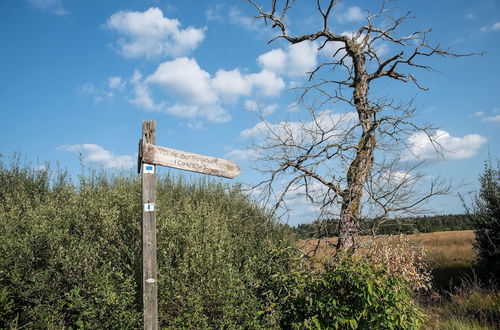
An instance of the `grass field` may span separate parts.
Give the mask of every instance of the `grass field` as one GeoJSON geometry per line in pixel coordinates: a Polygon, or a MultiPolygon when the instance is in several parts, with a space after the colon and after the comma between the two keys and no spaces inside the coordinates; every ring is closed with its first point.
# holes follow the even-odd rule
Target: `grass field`
{"type": "MultiPolygon", "coordinates": [[[[475,256],[473,248],[474,235],[472,230],[466,230],[462,231],[450,231],[429,233],[406,235],[410,240],[423,245],[427,253],[428,261],[433,268],[445,265],[454,264],[471,264],[475,256]]],[[[301,250],[311,256],[314,255],[319,258],[330,255],[334,250],[337,242],[337,238],[329,238],[319,240],[315,239],[303,240],[300,243],[301,250]]],[[[363,236],[361,239],[362,244],[374,239],[370,236],[363,236]]]]}
{"type": "MultiPolygon", "coordinates": [[[[412,241],[422,245],[426,255],[426,260],[432,269],[434,287],[439,291],[444,290],[450,290],[455,285],[460,284],[461,278],[474,278],[476,270],[474,264],[475,252],[473,248],[474,234],[472,230],[465,230],[461,231],[451,231],[406,235],[412,241]]],[[[327,258],[334,252],[337,238],[301,240],[300,244],[300,248],[305,253],[317,259],[327,258]]],[[[364,244],[373,240],[372,236],[363,236],[361,239],[361,250],[364,244]]],[[[384,238],[385,236],[376,239],[384,238]]]]}

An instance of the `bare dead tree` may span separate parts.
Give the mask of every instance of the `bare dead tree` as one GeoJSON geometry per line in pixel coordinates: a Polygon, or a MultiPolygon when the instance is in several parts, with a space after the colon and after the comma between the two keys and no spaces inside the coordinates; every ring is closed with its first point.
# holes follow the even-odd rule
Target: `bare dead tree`
{"type": "Polygon", "coordinates": [[[287,27],[287,18],[296,1],[291,0],[271,0],[267,9],[255,0],[247,0],[257,11],[256,19],[263,20],[279,32],[270,42],[280,39],[292,44],[315,42],[320,50],[330,49],[332,53],[329,61],[321,63],[308,74],[308,85],[297,88],[299,95],[298,100],[304,103],[307,96],[314,95],[314,104],[308,108],[308,119],[297,122],[284,122],[272,125],[263,118],[258,129],[265,134],[264,142],[257,147],[262,163],[270,166],[263,170],[269,178],[257,185],[276,209],[290,202],[290,196],[304,195],[320,212],[320,216],[339,216],[339,236],[337,248],[347,250],[356,249],[363,209],[374,219],[373,228],[382,223],[392,214],[402,214],[425,204],[432,196],[448,193],[450,186],[437,178],[427,183],[430,189],[423,192],[420,186],[425,181],[420,174],[413,174],[418,165],[407,160],[409,150],[408,137],[412,134],[426,134],[439,153],[440,149],[432,125],[417,125],[413,119],[415,108],[412,102],[397,102],[387,97],[379,97],[370,93],[370,87],[375,81],[386,78],[406,83],[413,83],[417,89],[426,90],[418,81],[414,74],[417,69],[432,70],[423,59],[433,56],[458,57],[473,54],[457,54],[427,42],[427,37],[431,30],[416,31],[404,36],[398,35],[402,25],[411,18],[411,11],[394,19],[389,14],[393,8],[387,8],[385,1],[376,13],[367,12],[366,23],[351,35],[335,33],[332,24],[332,17],[340,0],[316,1],[317,11],[323,27],[310,34],[291,35],[287,27]],[[346,104],[356,112],[341,115],[324,109],[325,105],[346,104]],[[379,50],[381,44],[390,44],[393,55],[381,56],[379,50]],[[283,182],[285,187],[276,190],[276,184],[283,182]]]}

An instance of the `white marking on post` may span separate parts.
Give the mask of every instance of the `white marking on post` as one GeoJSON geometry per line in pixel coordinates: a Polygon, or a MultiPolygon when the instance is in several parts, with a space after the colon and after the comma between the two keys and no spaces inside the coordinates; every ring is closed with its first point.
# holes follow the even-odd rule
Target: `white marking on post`
{"type": "Polygon", "coordinates": [[[143,166],[143,173],[146,174],[154,174],[155,172],[155,165],[149,164],[144,163],[143,166]]]}
{"type": "Polygon", "coordinates": [[[146,279],[146,282],[149,283],[155,283],[156,281],[156,280],[152,278],[150,278],[146,279]]]}
{"type": "Polygon", "coordinates": [[[150,212],[154,211],[154,203],[147,203],[142,205],[144,205],[144,212],[150,212]]]}

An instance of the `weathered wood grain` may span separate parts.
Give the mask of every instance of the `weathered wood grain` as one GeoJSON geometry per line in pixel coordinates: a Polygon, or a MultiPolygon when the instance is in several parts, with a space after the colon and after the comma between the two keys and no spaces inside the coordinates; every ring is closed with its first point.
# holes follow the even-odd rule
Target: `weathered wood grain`
{"type": "Polygon", "coordinates": [[[188,171],[228,178],[234,178],[242,172],[236,163],[226,160],[208,156],[196,154],[164,147],[158,146],[152,143],[149,143],[145,141],[142,147],[142,161],[148,163],[170,167],[188,171]]]}
{"type": "MultiPolygon", "coordinates": [[[[144,205],[149,203],[156,204],[156,176],[155,172],[146,174],[142,168],[141,184],[142,198],[141,204],[142,214],[142,284],[143,306],[144,329],[158,329],[157,282],[157,266],[156,243],[156,212],[147,210],[144,205]]],[[[143,121],[142,126],[142,141],[153,144],[156,143],[156,121],[143,121]]],[[[144,165],[144,159],[141,163],[141,167],[144,165]]]]}

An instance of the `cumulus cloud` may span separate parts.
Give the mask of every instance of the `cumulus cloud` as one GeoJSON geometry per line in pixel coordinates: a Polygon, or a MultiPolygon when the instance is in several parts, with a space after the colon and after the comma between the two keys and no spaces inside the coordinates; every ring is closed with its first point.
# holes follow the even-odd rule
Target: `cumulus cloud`
{"type": "Polygon", "coordinates": [[[143,79],[143,75],[140,71],[136,70],[133,75],[130,81],[133,88],[133,98],[129,99],[129,102],[141,108],[145,109],[149,111],[159,111],[163,109],[164,105],[163,103],[157,104],[154,101],[149,86],[146,85],[143,79]]]}
{"type": "Polygon", "coordinates": [[[33,8],[61,16],[69,14],[69,11],[65,9],[62,5],[62,1],[60,0],[28,0],[29,5],[33,8]]]}
{"type": "Polygon", "coordinates": [[[244,77],[240,72],[239,69],[236,69],[231,71],[221,70],[218,70],[215,76],[211,81],[211,85],[215,92],[223,98],[226,102],[231,103],[235,103],[240,96],[246,96],[250,95],[252,86],[249,80],[244,77]]]}
{"type": "MultiPolygon", "coordinates": [[[[243,74],[237,69],[229,71],[223,70],[218,70],[214,77],[200,67],[194,58],[181,57],[171,61],[166,61],[160,64],[154,73],[145,78],[142,85],[137,85],[138,91],[142,91],[141,98],[148,101],[148,87],[152,85],[158,86],[173,99],[174,104],[163,108],[169,113],[178,117],[188,118],[203,117],[216,122],[225,122],[231,119],[224,107],[223,104],[233,104],[238,101],[240,97],[249,96],[253,93],[262,96],[278,96],[285,86],[283,79],[278,77],[276,73],[264,70],[257,73],[243,74]]],[[[141,102],[150,108],[147,102],[141,102]]]]}
{"type": "Polygon", "coordinates": [[[266,71],[284,74],[294,77],[304,76],[308,72],[312,71],[317,65],[317,61],[316,57],[317,53],[317,44],[313,42],[304,42],[288,46],[286,50],[280,49],[274,49],[259,56],[257,60],[260,66],[266,71]]]}
{"type": "Polygon", "coordinates": [[[146,78],[146,82],[157,84],[163,88],[168,93],[179,95],[191,103],[196,104],[213,104],[218,101],[218,97],[211,87],[210,82],[210,74],[199,67],[195,59],[183,57],[174,60],[161,63],[157,69],[153,74],[146,78]]]}
{"type": "Polygon", "coordinates": [[[164,17],[161,9],[152,7],[143,12],[125,11],[119,11],[110,16],[104,26],[106,28],[115,31],[123,37],[117,40],[118,51],[122,56],[130,58],[136,58],[140,57],[153,58],[168,56],[176,57],[188,54],[198,47],[205,37],[205,28],[200,28],[188,27],[184,29],[180,28],[180,23],[177,19],[164,17]]]}
{"type": "Polygon", "coordinates": [[[476,154],[481,146],[486,143],[487,140],[483,136],[476,134],[465,135],[463,138],[451,136],[447,131],[441,130],[437,130],[431,137],[433,144],[427,135],[423,132],[413,134],[408,140],[410,148],[409,153],[405,158],[405,160],[436,160],[440,156],[436,153],[435,144],[440,145],[443,149],[443,158],[446,160],[450,160],[470,158],[476,154]]]}
{"type": "Polygon", "coordinates": [[[260,72],[248,75],[247,78],[251,84],[255,87],[260,95],[272,97],[276,97],[281,93],[285,86],[285,81],[274,72],[264,70],[260,72]]]}
{"type": "Polygon", "coordinates": [[[63,145],[57,148],[58,150],[68,152],[77,153],[81,153],[86,161],[98,164],[106,168],[118,168],[125,169],[132,168],[136,163],[133,156],[127,155],[117,155],[109,151],[105,150],[102,146],[95,144],[77,144],[75,145],[63,145]]]}

